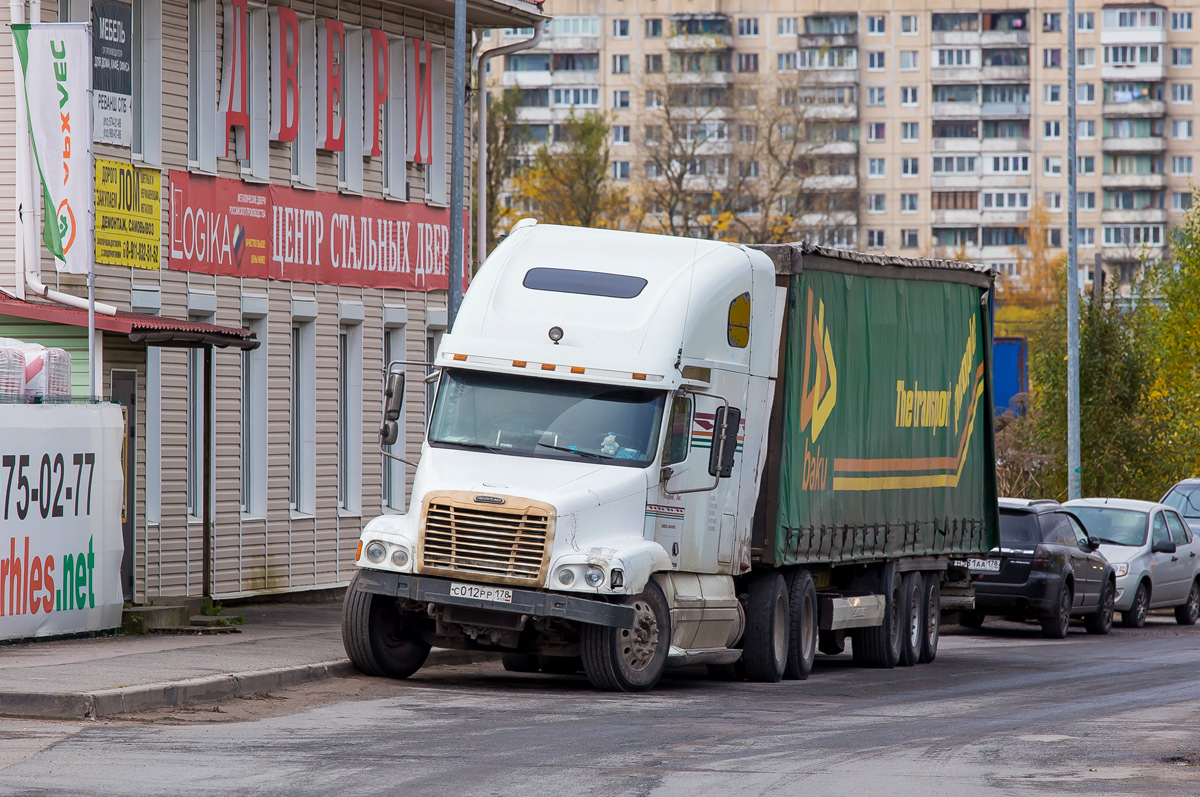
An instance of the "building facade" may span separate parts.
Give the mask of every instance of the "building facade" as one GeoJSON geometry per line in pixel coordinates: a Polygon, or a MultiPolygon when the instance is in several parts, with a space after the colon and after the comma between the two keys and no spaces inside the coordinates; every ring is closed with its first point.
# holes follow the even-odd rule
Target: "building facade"
{"type": "MultiPolygon", "coordinates": [[[[694,4],[656,0],[550,0],[546,8],[555,17],[542,44],[493,75],[492,88],[520,87],[531,140],[550,139],[572,107],[612,114],[612,176],[640,194],[665,172],[656,139],[664,123],[662,82],[679,120],[688,114],[714,123],[667,137],[706,137],[705,148],[674,153],[706,203],[716,188],[748,197],[741,206],[725,207],[743,221],[743,240],[774,228],[760,217],[792,213],[795,231],[825,243],[896,254],[954,256],[991,264],[1019,280],[1017,250],[1024,248],[1029,212],[1040,204],[1047,218],[1036,230],[1054,257],[1067,247],[1066,4],[869,2],[852,10],[824,0],[694,4]],[[779,177],[792,178],[783,191],[762,185],[779,177]]],[[[1196,55],[1200,42],[1190,7],[1079,1],[1077,8],[1078,188],[1079,259],[1087,280],[1098,256],[1110,276],[1128,282],[1143,257],[1160,258],[1168,245],[1170,229],[1190,206],[1194,171],[1196,55]]],[[[693,222],[686,233],[709,235],[713,229],[693,222]]]]}
{"type": "MultiPolygon", "coordinates": [[[[256,349],[216,349],[210,386],[201,349],[162,347],[103,332],[96,359],[100,394],[127,403],[133,423],[134,600],[210,594],[217,598],[342,586],[350,579],[359,530],[372,516],[405,510],[411,470],[384,458],[378,448],[385,363],[408,362],[409,383],[400,440],[391,449],[413,461],[419,453],[429,398],[421,379],[446,324],[454,3],[447,2],[253,2],[246,0],[135,0],[131,3],[66,0],[30,8],[43,21],[92,21],[98,55],[129,61],[128,114],[94,133],[97,174],[97,301],[131,312],[249,329],[260,343],[256,349]],[[146,217],[138,229],[155,231],[139,248],[107,240],[106,214],[123,219],[101,195],[109,173],[132,182],[146,217]],[[211,516],[211,584],[202,584],[205,501],[211,516]],[[203,495],[205,417],[211,418],[212,490],[203,495]],[[204,396],[212,387],[216,405],[206,414],[204,396]]],[[[16,216],[14,82],[11,39],[3,37],[0,54],[0,201],[6,221],[16,216]]],[[[86,393],[88,366],[84,331],[0,317],[5,334],[67,347],[74,357],[76,393],[86,393]]],[[[470,0],[469,31],[535,23],[541,16],[536,5],[519,0],[470,0]]],[[[52,261],[43,255],[41,277],[50,288],[86,296],[84,277],[56,273],[52,261]]],[[[16,263],[16,225],[0,224],[0,262],[16,263]]],[[[0,288],[13,295],[25,293],[18,271],[0,268],[0,288]]]]}

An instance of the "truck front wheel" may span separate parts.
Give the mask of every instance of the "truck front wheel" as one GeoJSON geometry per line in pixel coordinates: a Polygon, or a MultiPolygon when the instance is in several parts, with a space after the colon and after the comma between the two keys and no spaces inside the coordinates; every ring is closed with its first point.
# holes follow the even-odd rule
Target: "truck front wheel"
{"type": "Polygon", "coordinates": [[[430,645],[423,641],[417,628],[417,621],[412,613],[398,609],[395,599],[359,590],[357,572],[348,588],[344,599],[342,632],[344,645],[348,657],[357,669],[367,675],[404,679],[415,673],[425,663],[430,651],[430,645]]]}
{"type": "Polygon", "coordinates": [[[668,604],[658,584],[651,580],[641,594],[628,601],[635,611],[633,628],[617,628],[587,624],[583,626],[580,642],[584,671],[594,687],[606,691],[640,692],[653,689],[665,669],[671,640],[670,613],[668,604]]]}

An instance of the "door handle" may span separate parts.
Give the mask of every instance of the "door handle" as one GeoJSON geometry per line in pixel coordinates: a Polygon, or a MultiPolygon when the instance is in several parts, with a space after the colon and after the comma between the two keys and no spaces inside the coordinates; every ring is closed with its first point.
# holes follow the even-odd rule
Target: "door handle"
{"type": "Polygon", "coordinates": [[[1172,556],[1171,561],[1174,562],[1178,561],[1179,557],[1177,556],[1172,556]]]}
{"type": "Polygon", "coordinates": [[[1196,557],[1197,553],[1193,551],[1188,555],[1192,558],[1196,557]]]}

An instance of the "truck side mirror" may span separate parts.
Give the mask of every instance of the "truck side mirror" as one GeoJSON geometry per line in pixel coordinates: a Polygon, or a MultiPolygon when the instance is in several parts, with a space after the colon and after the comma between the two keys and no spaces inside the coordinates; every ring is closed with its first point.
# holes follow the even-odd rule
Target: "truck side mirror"
{"type": "Polygon", "coordinates": [[[710,476],[728,479],[732,474],[734,461],[741,424],[741,413],[739,409],[731,407],[719,407],[715,413],[714,431],[711,445],[708,471],[710,476]]]}
{"type": "Polygon", "coordinates": [[[385,421],[394,422],[400,420],[404,396],[405,378],[404,370],[389,370],[386,377],[385,394],[385,406],[384,415],[385,421]]]}
{"type": "Polygon", "coordinates": [[[399,433],[399,426],[397,421],[393,420],[386,420],[380,430],[380,446],[391,446],[397,442],[399,433]]]}

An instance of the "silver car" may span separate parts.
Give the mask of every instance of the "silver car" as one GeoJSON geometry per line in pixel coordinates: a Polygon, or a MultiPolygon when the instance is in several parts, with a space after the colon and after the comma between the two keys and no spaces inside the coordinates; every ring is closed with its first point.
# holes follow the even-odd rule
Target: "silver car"
{"type": "Polygon", "coordinates": [[[1195,625],[1200,613],[1200,541],[1175,509],[1165,504],[1137,500],[1090,498],[1070,501],[1065,503],[1083,523],[1089,535],[1100,539],[1100,551],[1115,568],[1117,589],[1116,610],[1121,612],[1122,625],[1135,628],[1144,626],[1148,610],[1174,607],[1177,621],[1184,625],[1195,625]]]}

